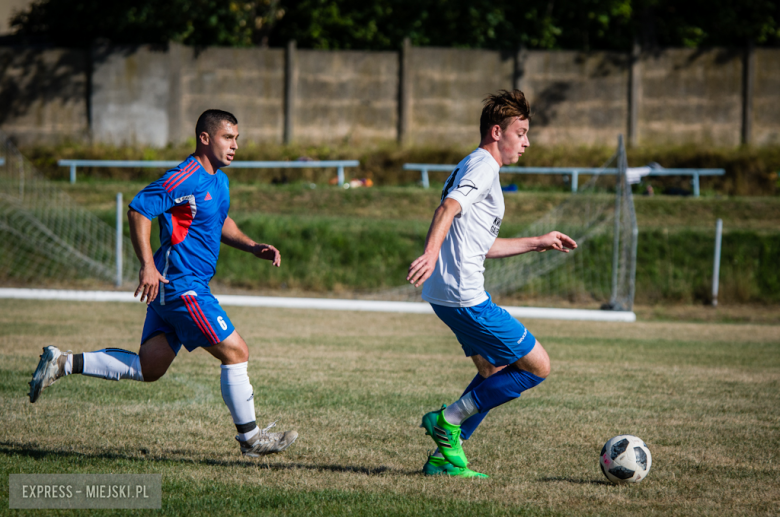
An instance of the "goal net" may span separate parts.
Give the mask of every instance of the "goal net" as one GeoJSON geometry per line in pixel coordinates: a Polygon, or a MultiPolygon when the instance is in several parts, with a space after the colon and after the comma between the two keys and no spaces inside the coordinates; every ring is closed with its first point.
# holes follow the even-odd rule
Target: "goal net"
{"type": "Polygon", "coordinates": [[[0,280],[6,285],[22,284],[29,285],[84,284],[109,282],[114,283],[119,277],[129,279],[138,269],[129,239],[123,237],[120,273],[117,269],[117,244],[116,229],[80,206],[52,182],[44,178],[19,151],[6,135],[0,132],[0,235],[0,280]]]}
{"type": "MultiPolygon", "coordinates": [[[[484,277],[486,291],[525,306],[595,308],[630,311],[633,307],[636,261],[637,227],[631,188],[626,178],[627,162],[623,140],[621,135],[615,154],[574,193],[563,202],[513,237],[528,237],[542,235],[557,229],[573,238],[578,244],[578,248],[568,253],[553,251],[526,254],[497,260],[486,260],[484,277]]],[[[384,292],[382,297],[389,299],[419,299],[421,290],[406,286],[384,292]]]]}

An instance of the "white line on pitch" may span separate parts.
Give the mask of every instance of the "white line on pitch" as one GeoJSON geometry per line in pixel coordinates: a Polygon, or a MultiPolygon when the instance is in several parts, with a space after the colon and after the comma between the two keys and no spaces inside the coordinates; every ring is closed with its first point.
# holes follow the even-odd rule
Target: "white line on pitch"
{"type": "MultiPolygon", "coordinates": [[[[417,302],[405,302],[316,298],[300,298],[230,295],[215,295],[222,305],[233,306],[352,311],[389,312],[428,314],[434,313],[429,304],[417,302]]],[[[112,291],[88,291],[41,289],[0,288],[0,298],[97,302],[137,302],[132,292],[112,291]]],[[[506,306],[505,309],[515,318],[574,320],[614,322],[636,322],[636,314],[629,311],[610,311],[575,309],[520,307],[506,306]]]]}

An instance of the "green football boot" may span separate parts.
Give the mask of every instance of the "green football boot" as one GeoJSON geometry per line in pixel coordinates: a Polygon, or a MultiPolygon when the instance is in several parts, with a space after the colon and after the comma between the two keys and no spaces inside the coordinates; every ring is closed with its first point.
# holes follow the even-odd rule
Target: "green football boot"
{"type": "Polygon", "coordinates": [[[443,412],[447,405],[442,405],[441,410],[430,412],[423,416],[421,427],[425,429],[427,434],[431,436],[446,459],[456,467],[465,468],[467,467],[468,462],[460,442],[461,426],[451,424],[446,421],[443,412]]]}
{"type": "Polygon", "coordinates": [[[423,467],[423,472],[426,476],[445,475],[456,477],[471,478],[488,478],[488,475],[476,472],[467,468],[463,468],[457,467],[444,458],[429,455],[427,461],[423,467]]]}

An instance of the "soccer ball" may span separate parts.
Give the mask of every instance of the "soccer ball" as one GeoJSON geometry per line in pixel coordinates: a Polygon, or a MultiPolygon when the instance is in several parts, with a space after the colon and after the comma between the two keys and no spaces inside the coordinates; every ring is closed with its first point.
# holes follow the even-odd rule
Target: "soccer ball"
{"type": "Polygon", "coordinates": [[[646,477],[650,470],[652,463],[651,453],[644,442],[636,436],[628,435],[620,435],[610,439],[601,450],[600,462],[601,470],[610,482],[617,484],[637,483],[646,477]]]}

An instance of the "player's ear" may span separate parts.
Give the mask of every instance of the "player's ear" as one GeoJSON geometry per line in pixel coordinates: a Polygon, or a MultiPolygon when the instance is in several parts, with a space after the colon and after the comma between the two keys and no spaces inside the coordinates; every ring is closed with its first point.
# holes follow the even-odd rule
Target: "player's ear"
{"type": "Polygon", "coordinates": [[[199,138],[199,143],[204,144],[202,145],[208,146],[210,142],[210,136],[208,132],[204,131],[200,133],[199,138]]]}
{"type": "Polygon", "coordinates": [[[494,140],[499,140],[501,136],[502,133],[500,125],[496,124],[491,127],[491,135],[494,140]]]}

